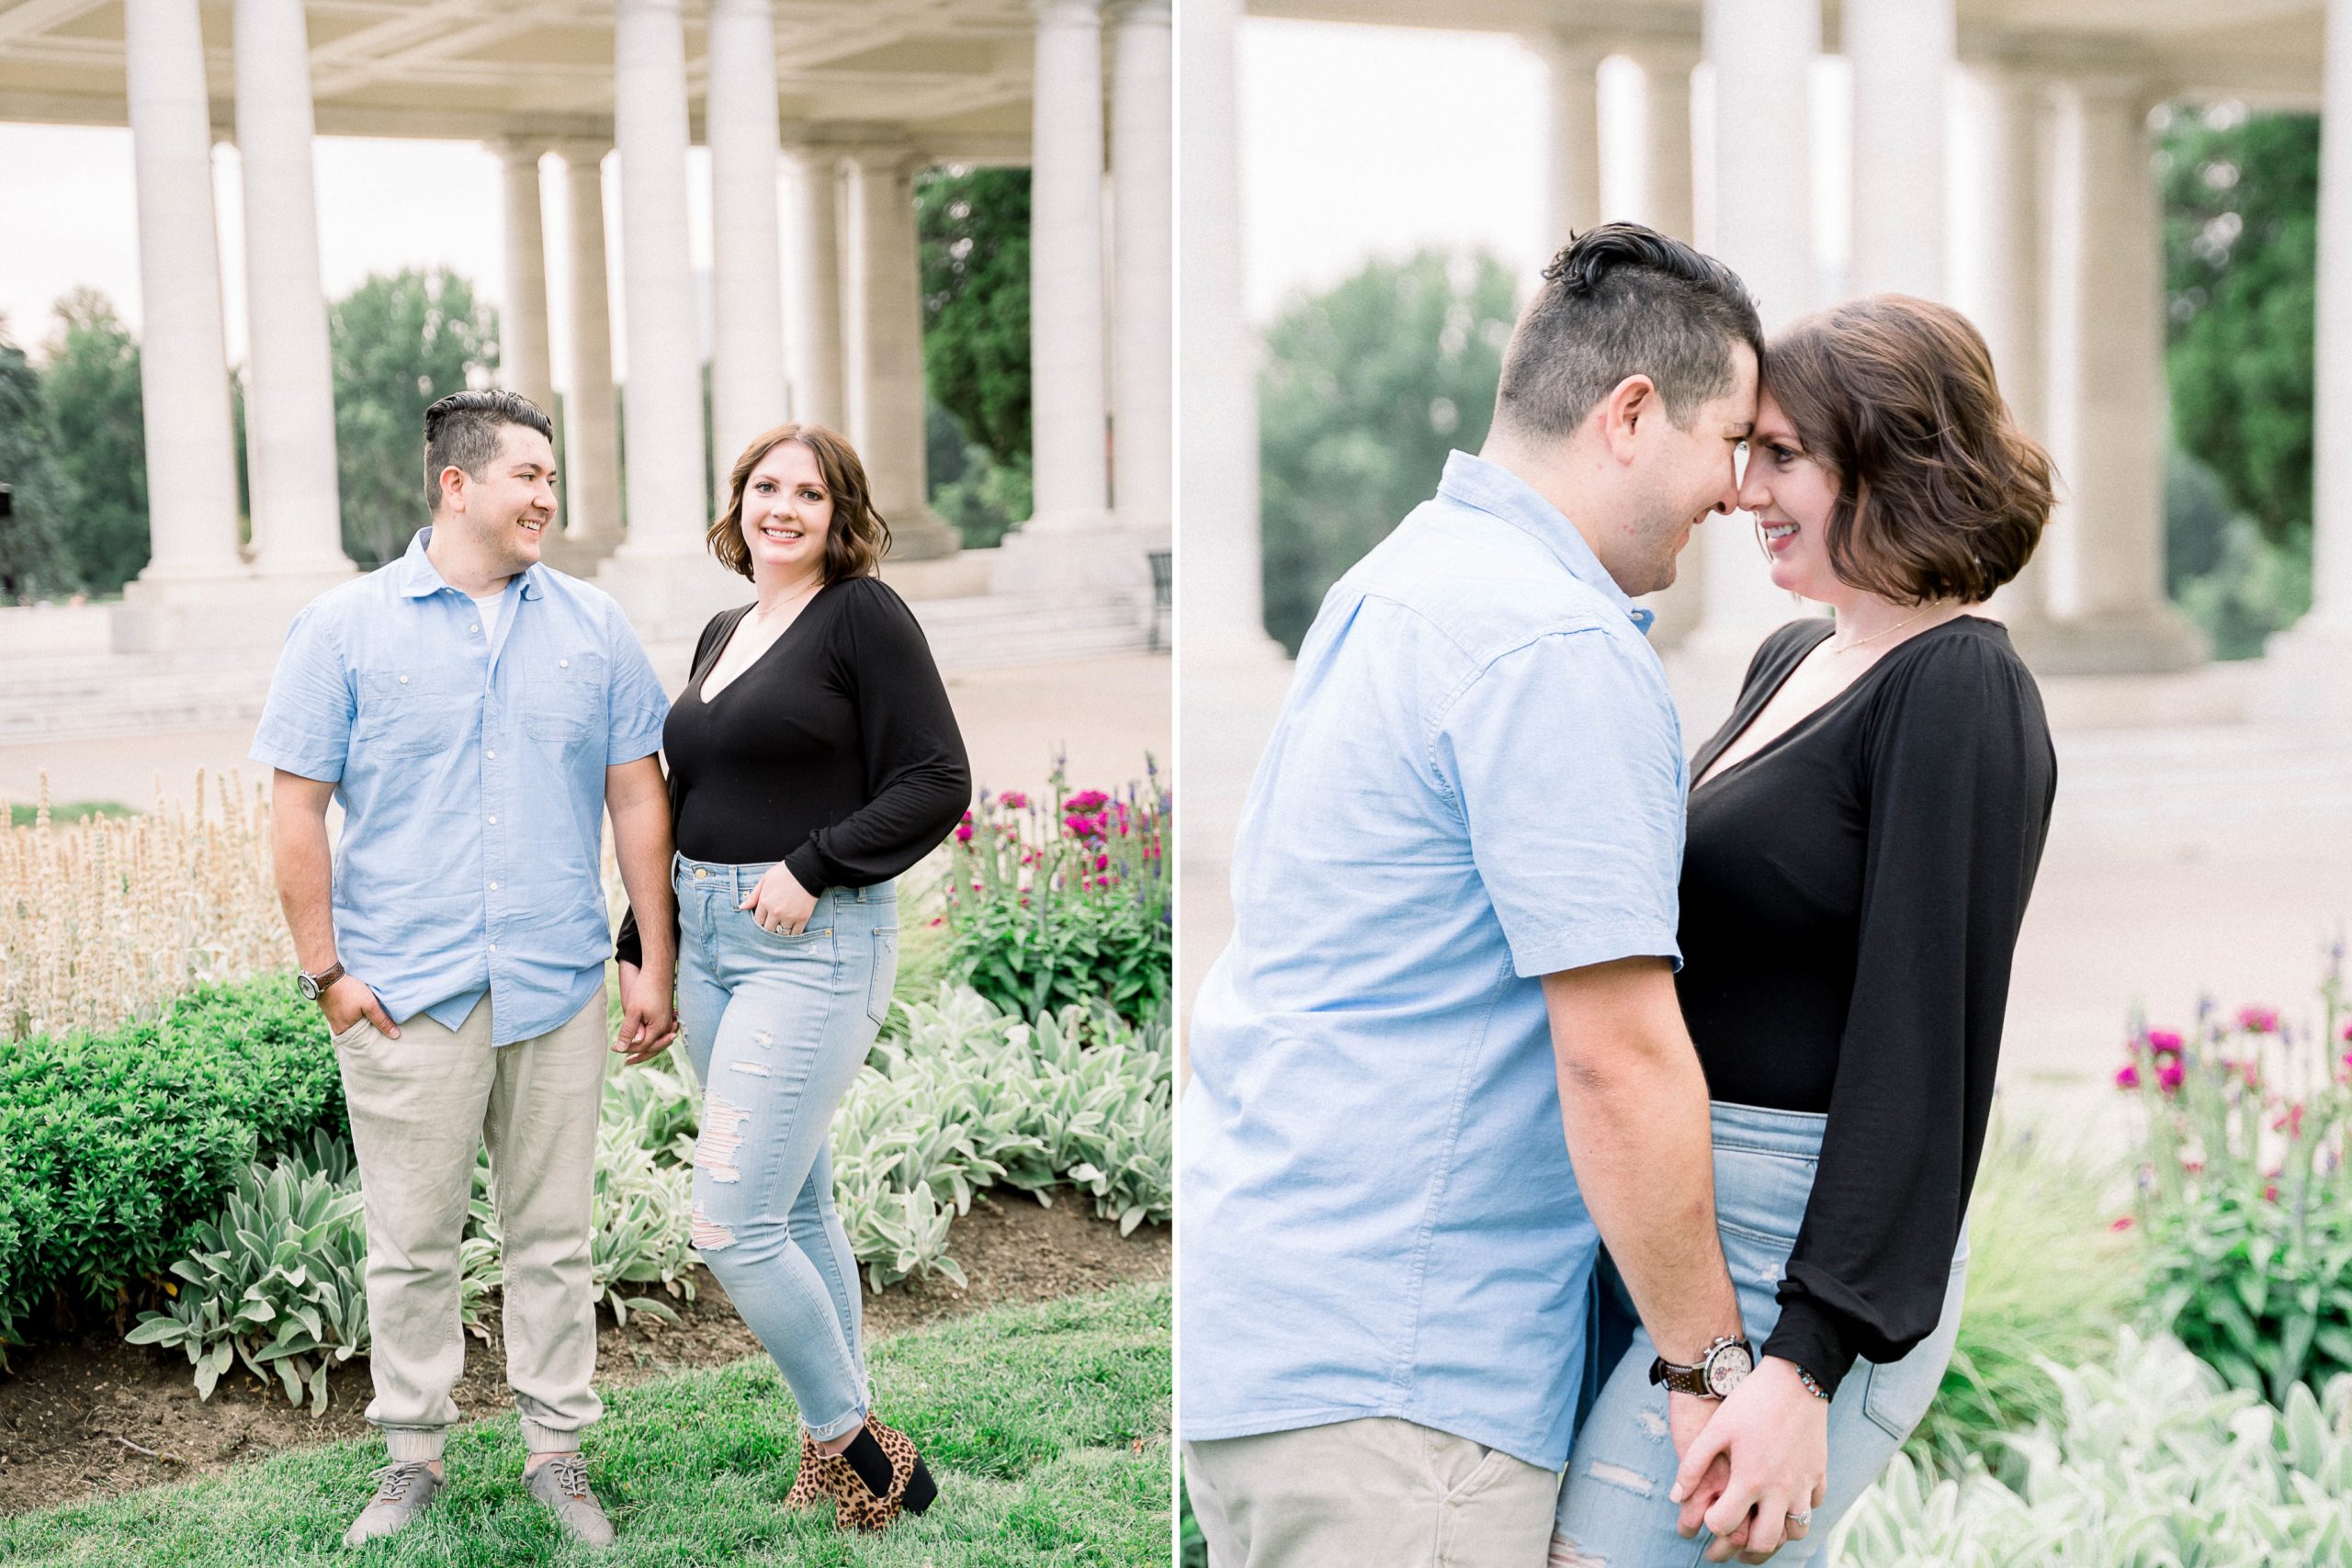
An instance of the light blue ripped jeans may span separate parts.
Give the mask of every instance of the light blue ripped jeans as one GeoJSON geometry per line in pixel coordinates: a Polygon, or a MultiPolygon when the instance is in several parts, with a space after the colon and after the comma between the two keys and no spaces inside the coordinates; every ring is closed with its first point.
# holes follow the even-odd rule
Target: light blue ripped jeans
{"type": "Polygon", "coordinates": [[[897,966],[896,886],[828,889],[799,935],[771,934],[739,907],[769,868],[766,864],[724,865],[678,857],[674,863],[680,932],[678,1012],[689,1055],[706,1098],[693,1164],[693,1243],[744,1321],[775,1359],[812,1437],[821,1442],[853,1432],[865,1418],[870,1395],[860,1341],[861,1299],[857,1264],[834,1208],[829,1148],[829,1122],[863,1065],[887,1011],[897,966]]]}
{"type": "MultiPolygon", "coordinates": [[[[1709,1533],[1686,1540],[1676,1531],[1679,1510],[1668,1497],[1679,1464],[1667,1425],[1666,1393],[1647,1382],[1656,1351],[1614,1271],[1606,1269],[1592,1336],[1597,1343],[1623,1343],[1630,1323],[1631,1347],[1608,1368],[1597,1399],[1578,1431],[1560,1493],[1550,1562],[1577,1568],[1682,1568],[1701,1562],[1709,1533]]],[[[1780,1316],[1776,1294],[1810,1196],[1826,1117],[1716,1102],[1712,1107],[1715,1194],[1721,1239],[1747,1338],[1760,1349],[1780,1316]]],[[[1840,1384],[1830,1408],[1826,1495],[1804,1540],[1788,1542],[1770,1560],[1777,1568],[1818,1562],[1837,1522],[1878,1476],[1932,1404],[1959,1332],[1968,1246],[1963,1227],[1936,1329],[1901,1360],[1883,1365],[1859,1359],[1840,1384]]]]}

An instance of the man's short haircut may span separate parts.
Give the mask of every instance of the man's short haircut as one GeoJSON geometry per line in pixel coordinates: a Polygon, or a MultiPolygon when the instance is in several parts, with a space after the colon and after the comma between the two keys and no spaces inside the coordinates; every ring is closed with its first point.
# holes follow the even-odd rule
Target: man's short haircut
{"type": "Polygon", "coordinates": [[[1526,434],[1566,437],[1619,384],[1634,374],[1649,377],[1675,425],[1687,429],[1699,406],[1731,390],[1735,376],[1734,344],[1745,342],[1762,359],[1765,341],[1757,305],[1730,268],[1689,245],[1640,225],[1613,221],[1577,235],[1543,271],[1543,285],[1521,318],[1505,352],[1498,399],[1498,419],[1526,434]]]}
{"type": "Polygon", "coordinates": [[[535,403],[509,390],[466,390],[453,393],[434,402],[424,413],[424,494],[428,513],[438,512],[441,498],[440,475],[453,465],[478,481],[501,451],[500,427],[514,424],[535,431],[553,443],[553,428],[549,416],[535,403]]]}

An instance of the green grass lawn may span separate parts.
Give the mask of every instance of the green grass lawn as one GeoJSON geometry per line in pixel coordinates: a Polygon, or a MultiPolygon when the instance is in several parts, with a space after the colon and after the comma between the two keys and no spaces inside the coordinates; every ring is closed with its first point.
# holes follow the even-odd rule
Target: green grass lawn
{"type": "Polygon", "coordinates": [[[1150,1284],[1045,1305],[997,1310],[882,1342],[871,1354],[876,1413],[913,1436],[942,1486],[932,1510],[870,1539],[836,1532],[830,1505],[787,1517],[778,1510],[797,1463],[797,1412],[773,1365],[763,1359],[642,1384],[609,1394],[605,1418],[585,1435],[592,1481],[621,1535],[619,1546],[601,1555],[575,1551],[518,1484],[523,1453],[513,1416],[460,1427],[447,1450],[451,1483],[415,1527],[357,1553],[341,1549],[340,1535],[367,1496],[381,1443],[368,1439],[287,1454],[186,1483],[0,1521],[0,1564],[274,1568],[280,1564],[448,1564],[484,1568],[579,1562],[698,1568],[741,1563],[916,1568],[1165,1565],[1170,1561],[1170,1292],[1150,1284]]]}
{"type": "MultiPolygon", "coordinates": [[[[95,817],[126,817],[136,814],[130,807],[115,801],[53,804],[51,808],[51,821],[60,825],[80,822],[95,817]]],[[[9,806],[9,826],[19,829],[35,825],[38,810],[37,805],[12,802],[9,806]]]]}

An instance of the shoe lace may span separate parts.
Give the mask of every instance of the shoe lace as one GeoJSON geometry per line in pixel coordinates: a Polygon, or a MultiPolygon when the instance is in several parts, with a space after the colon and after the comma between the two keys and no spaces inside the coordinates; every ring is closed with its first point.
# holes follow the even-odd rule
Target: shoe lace
{"type": "Polygon", "coordinates": [[[589,1495],[584,1458],[578,1456],[563,1456],[547,1461],[559,1487],[566,1496],[574,1499],[585,1499],[589,1495]]]}
{"type": "Polygon", "coordinates": [[[418,1475],[425,1472],[427,1468],[422,1461],[402,1461],[388,1465],[373,1472],[371,1478],[378,1483],[377,1496],[379,1500],[396,1503],[401,1501],[418,1475]]]}

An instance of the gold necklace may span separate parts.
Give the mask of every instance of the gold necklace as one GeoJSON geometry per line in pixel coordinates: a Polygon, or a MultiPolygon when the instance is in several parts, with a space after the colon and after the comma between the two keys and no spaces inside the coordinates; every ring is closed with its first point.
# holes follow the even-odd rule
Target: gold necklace
{"type": "Polygon", "coordinates": [[[1938,601],[1902,621],[1877,633],[1839,643],[1835,635],[1829,639],[1831,655],[1835,656],[1890,635],[1915,622],[1938,609],[1944,607],[1942,601],[1938,601]]]}

